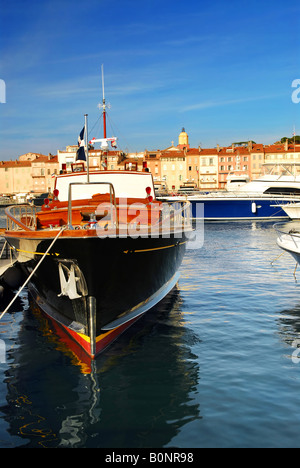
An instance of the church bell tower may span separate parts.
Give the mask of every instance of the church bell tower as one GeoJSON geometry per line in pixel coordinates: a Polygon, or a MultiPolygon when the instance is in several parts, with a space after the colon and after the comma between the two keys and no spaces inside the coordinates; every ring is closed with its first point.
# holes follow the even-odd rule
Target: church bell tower
{"type": "Polygon", "coordinates": [[[182,149],[186,148],[189,149],[189,140],[188,135],[185,130],[185,128],[182,128],[182,132],[179,134],[178,145],[179,148],[182,149]]]}

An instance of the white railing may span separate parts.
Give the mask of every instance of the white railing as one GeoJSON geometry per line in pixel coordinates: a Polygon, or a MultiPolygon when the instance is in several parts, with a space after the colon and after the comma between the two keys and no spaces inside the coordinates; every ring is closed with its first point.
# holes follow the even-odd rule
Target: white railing
{"type": "Polygon", "coordinates": [[[177,200],[172,203],[164,203],[160,218],[158,223],[154,227],[165,230],[169,229],[174,230],[178,229],[181,230],[187,230],[191,229],[192,225],[192,221],[191,204],[189,201],[178,202],[177,200]]]}
{"type": "Polygon", "coordinates": [[[116,200],[115,191],[113,184],[108,182],[75,182],[69,184],[68,193],[68,225],[69,229],[73,229],[72,222],[72,188],[76,186],[83,186],[100,185],[104,185],[109,186],[110,203],[107,205],[111,207],[111,216],[114,220],[114,223],[117,228],[119,226],[119,222],[117,212],[116,200]]]}

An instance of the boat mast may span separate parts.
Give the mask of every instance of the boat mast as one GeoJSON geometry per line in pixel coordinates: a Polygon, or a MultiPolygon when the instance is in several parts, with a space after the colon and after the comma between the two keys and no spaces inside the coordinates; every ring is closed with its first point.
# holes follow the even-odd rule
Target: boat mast
{"type": "Polygon", "coordinates": [[[104,76],[103,65],[101,66],[102,72],[102,87],[103,99],[102,103],[103,113],[103,130],[104,138],[106,138],[107,137],[106,132],[106,105],[105,100],[104,83],[104,76]]]}
{"type": "Polygon", "coordinates": [[[84,115],[85,119],[85,140],[86,138],[85,146],[86,154],[87,172],[87,183],[91,182],[90,181],[89,172],[89,158],[88,141],[88,130],[87,119],[88,115],[86,114],[84,115]]]}

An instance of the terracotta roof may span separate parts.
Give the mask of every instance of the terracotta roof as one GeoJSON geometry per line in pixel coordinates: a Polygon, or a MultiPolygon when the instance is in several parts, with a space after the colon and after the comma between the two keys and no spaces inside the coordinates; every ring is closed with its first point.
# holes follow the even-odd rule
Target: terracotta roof
{"type": "Polygon", "coordinates": [[[172,151],[168,151],[161,153],[160,158],[168,158],[172,157],[173,158],[177,158],[182,157],[180,158],[186,157],[186,153],[183,151],[174,152],[172,151]]]}
{"type": "Polygon", "coordinates": [[[16,160],[14,161],[1,161],[0,164],[0,170],[1,168],[2,167],[6,168],[21,167],[31,167],[32,161],[20,161],[16,160]]]}
{"type": "Polygon", "coordinates": [[[251,151],[249,152],[264,152],[264,145],[262,144],[254,144],[251,151]]]}
{"type": "Polygon", "coordinates": [[[265,153],[284,153],[289,152],[300,151],[300,145],[297,145],[296,143],[295,148],[293,144],[289,144],[287,150],[285,144],[274,144],[272,145],[266,146],[264,147],[265,153]]]}
{"type": "Polygon", "coordinates": [[[38,156],[35,160],[29,161],[31,163],[42,162],[57,163],[58,161],[58,159],[57,155],[49,157],[44,155],[38,156]]]}
{"type": "Polygon", "coordinates": [[[207,148],[205,149],[201,149],[201,151],[197,150],[197,152],[191,153],[191,155],[194,154],[195,156],[198,155],[218,155],[218,153],[217,148],[207,148]]]}

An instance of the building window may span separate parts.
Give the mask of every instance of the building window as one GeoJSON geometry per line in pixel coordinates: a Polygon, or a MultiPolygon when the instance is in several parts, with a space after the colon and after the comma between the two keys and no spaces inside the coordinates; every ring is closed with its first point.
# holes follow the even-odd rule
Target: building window
{"type": "Polygon", "coordinates": [[[192,166],[189,166],[188,170],[191,171],[192,171],[192,166]]]}

